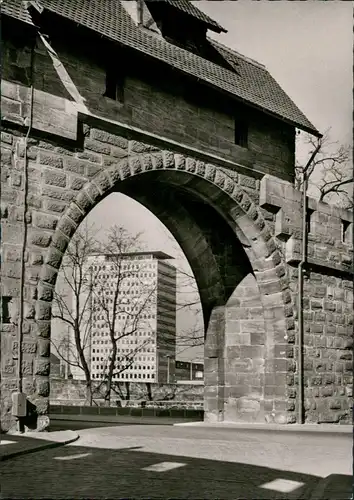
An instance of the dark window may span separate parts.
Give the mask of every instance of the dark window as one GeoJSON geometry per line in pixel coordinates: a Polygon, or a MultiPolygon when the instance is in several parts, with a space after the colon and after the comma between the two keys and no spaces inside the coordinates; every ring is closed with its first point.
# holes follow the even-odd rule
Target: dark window
{"type": "Polygon", "coordinates": [[[315,211],[311,209],[307,209],[306,216],[306,232],[309,233],[313,232],[312,221],[312,216],[314,212],[315,211]]]}
{"type": "Polygon", "coordinates": [[[351,224],[350,222],[345,220],[341,220],[341,241],[344,243],[350,243],[350,236],[351,224]]]}
{"type": "Polygon", "coordinates": [[[2,302],[2,321],[4,324],[9,323],[11,323],[10,302],[11,304],[12,297],[6,296],[2,296],[1,300],[2,302]]]}
{"type": "Polygon", "coordinates": [[[104,96],[122,103],[124,102],[124,77],[118,74],[117,70],[114,68],[108,68],[106,71],[106,88],[104,96]]]}
{"type": "Polygon", "coordinates": [[[235,144],[245,148],[249,147],[248,146],[248,124],[246,120],[244,119],[235,119],[235,144]]]}

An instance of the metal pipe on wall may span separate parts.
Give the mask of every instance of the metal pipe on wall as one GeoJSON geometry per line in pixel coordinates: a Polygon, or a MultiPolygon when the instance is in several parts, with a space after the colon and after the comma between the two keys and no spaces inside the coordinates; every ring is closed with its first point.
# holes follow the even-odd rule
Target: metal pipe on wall
{"type": "Polygon", "coordinates": [[[307,217],[307,200],[308,178],[307,173],[310,166],[322,145],[320,141],[312,154],[307,164],[303,170],[302,212],[302,243],[301,260],[298,267],[298,337],[298,417],[298,423],[303,424],[304,422],[304,370],[303,366],[304,328],[303,301],[303,288],[304,282],[303,271],[307,261],[307,227],[306,223],[307,217]]]}

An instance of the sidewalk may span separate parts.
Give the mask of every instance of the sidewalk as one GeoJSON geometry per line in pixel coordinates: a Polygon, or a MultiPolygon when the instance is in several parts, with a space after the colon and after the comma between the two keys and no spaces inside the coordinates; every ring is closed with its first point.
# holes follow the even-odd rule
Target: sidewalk
{"type": "Polygon", "coordinates": [[[227,422],[228,421],[220,422],[206,422],[202,421],[192,422],[194,421],[186,422],[177,422],[173,425],[184,427],[191,427],[212,428],[249,430],[251,431],[255,430],[270,431],[297,432],[310,432],[332,434],[353,434],[353,425],[316,424],[289,424],[285,425],[283,424],[241,423],[227,422]]]}
{"type": "Polygon", "coordinates": [[[1,434],[0,449],[0,456],[2,461],[22,455],[60,446],[71,443],[77,440],[79,436],[76,432],[69,430],[53,432],[32,432],[24,434],[1,434]]]}
{"type": "Polygon", "coordinates": [[[54,425],[58,421],[88,422],[106,423],[131,425],[135,424],[144,425],[173,425],[185,423],[200,423],[194,419],[190,419],[174,417],[139,416],[121,415],[82,415],[60,414],[50,414],[50,420],[54,425]]]}

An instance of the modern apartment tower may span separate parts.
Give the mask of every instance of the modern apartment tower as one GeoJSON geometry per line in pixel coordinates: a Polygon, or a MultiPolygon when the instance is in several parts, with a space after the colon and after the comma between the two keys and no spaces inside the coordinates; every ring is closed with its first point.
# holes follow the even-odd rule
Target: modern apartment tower
{"type": "Polygon", "coordinates": [[[125,253],[118,256],[98,254],[89,256],[87,263],[91,272],[92,280],[91,286],[90,347],[90,355],[91,371],[93,380],[102,380],[107,369],[112,347],[109,322],[113,320],[114,300],[117,304],[115,316],[115,333],[117,352],[113,381],[163,383],[172,382],[174,374],[176,343],[176,268],[165,261],[172,258],[161,251],[125,253]]]}

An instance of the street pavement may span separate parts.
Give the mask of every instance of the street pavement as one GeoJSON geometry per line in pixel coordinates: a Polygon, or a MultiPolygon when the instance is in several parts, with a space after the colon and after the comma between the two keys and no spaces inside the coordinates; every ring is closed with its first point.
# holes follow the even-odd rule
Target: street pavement
{"type": "Polygon", "coordinates": [[[177,424],[196,423],[196,419],[192,419],[172,417],[138,417],[127,415],[112,416],[94,415],[68,415],[56,414],[50,416],[50,430],[74,429],[78,429],[91,427],[129,425],[169,425],[169,426],[177,424]]]}
{"type": "Polygon", "coordinates": [[[62,429],[56,432],[34,432],[22,434],[18,433],[12,434],[5,434],[1,433],[0,446],[0,455],[1,461],[12,459],[17,456],[36,452],[46,448],[59,447],[77,440],[79,436],[78,433],[72,430],[64,430],[62,429]]]}
{"type": "Polygon", "coordinates": [[[317,497],[324,499],[350,498],[350,477],[352,473],[352,438],[351,434],[291,433],[262,430],[185,427],[161,425],[121,425],[80,428],[78,440],[61,448],[49,449],[11,459],[1,465],[1,498],[72,499],[86,498],[143,499],[302,499],[311,498],[313,491],[325,477],[339,475],[342,486],[341,496],[332,495],[317,497]]]}

